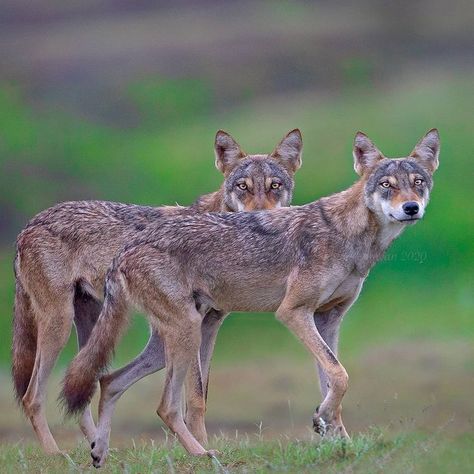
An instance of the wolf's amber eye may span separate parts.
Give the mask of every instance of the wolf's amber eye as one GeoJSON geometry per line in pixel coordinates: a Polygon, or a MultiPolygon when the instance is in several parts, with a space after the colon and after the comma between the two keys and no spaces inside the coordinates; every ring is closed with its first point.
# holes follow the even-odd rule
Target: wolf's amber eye
{"type": "Polygon", "coordinates": [[[281,187],[281,183],[276,182],[272,182],[271,187],[273,189],[279,189],[281,187]]]}
{"type": "Polygon", "coordinates": [[[416,186],[420,186],[423,182],[423,180],[421,179],[416,179],[415,178],[414,183],[416,186]]]}
{"type": "Polygon", "coordinates": [[[388,188],[390,187],[390,183],[387,181],[385,181],[379,184],[384,188],[388,188]]]}
{"type": "Polygon", "coordinates": [[[244,183],[239,183],[237,186],[242,190],[247,190],[247,185],[244,183]]]}

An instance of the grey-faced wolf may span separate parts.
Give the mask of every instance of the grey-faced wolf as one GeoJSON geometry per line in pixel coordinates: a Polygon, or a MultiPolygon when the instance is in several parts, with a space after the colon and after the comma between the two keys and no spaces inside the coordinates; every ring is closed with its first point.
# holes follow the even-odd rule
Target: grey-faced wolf
{"type": "MultiPolygon", "coordinates": [[[[13,344],[13,378],[17,398],[31,422],[44,450],[49,453],[58,453],[58,447],[49,429],[44,410],[47,380],[58,356],[68,339],[74,320],[80,348],[85,344],[100,312],[106,271],[121,248],[137,238],[152,226],[158,226],[170,216],[217,211],[250,211],[290,205],[294,183],[293,176],[301,164],[302,139],[299,130],[293,130],[286,135],[270,155],[247,155],[230,135],[222,131],[217,132],[215,143],[216,166],[225,175],[224,183],[218,191],[201,197],[190,208],[178,207],[155,208],[96,201],[87,201],[62,203],[40,213],[32,219],[18,237],[15,262],[16,284],[13,344]]],[[[108,377],[115,400],[135,381],[163,367],[164,363],[163,344],[158,334],[153,331],[148,345],[142,354],[124,369],[108,377]]],[[[216,310],[203,327],[203,339],[211,349],[219,326],[220,313],[216,310]]],[[[95,437],[95,428],[90,409],[86,409],[80,423],[81,429],[91,442],[95,437]]]]}
{"type": "MultiPolygon", "coordinates": [[[[95,381],[105,366],[126,324],[129,302],[144,309],[164,341],[167,372],[163,396],[157,410],[158,414],[190,453],[198,455],[208,453],[202,444],[206,439],[204,423],[205,393],[199,351],[202,339],[201,324],[209,308],[219,308],[222,312],[239,311],[270,311],[297,336],[312,354],[325,376],[324,398],[312,420],[317,431],[347,437],[341,415],[341,402],[348,385],[348,375],[336,356],[338,327],[344,314],[357,298],[368,272],[403,229],[423,218],[432,186],[432,174],[438,168],[439,138],[437,130],[430,130],[420,141],[408,157],[387,160],[364,133],[357,133],[353,149],[355,170],[361,178],[349,189],[303,206],[254,213],[212,214],[173,217],[151,231],[143,240],[128,247],[117,257],[106,279],[106,296],[102,312],[87,344],[76,357],[67,372],[62,394],[70,412],[77,412],[87,405],[96,385],[95,381]],[[183,383],[186,383],[186,422],[181,409],[183,383]]],[[[103,427],[100,421],[92,456],[97,467],[104,462],[108,441],[107,426],[103,427]]],[[[100,417],[109,410],[106,399],[100,406],[100,417]]]]}

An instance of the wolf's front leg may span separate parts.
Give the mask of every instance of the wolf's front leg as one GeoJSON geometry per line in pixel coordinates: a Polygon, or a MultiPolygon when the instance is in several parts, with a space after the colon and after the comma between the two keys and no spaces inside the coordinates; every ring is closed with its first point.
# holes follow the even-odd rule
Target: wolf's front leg
{"type": "Polygon", "coordinates": [[[288,305],[283,301],[275,316],[292,331],[303,343],[315,358],[316,362],[323,368],[328,380],[328,384],[326,396],[317,411],[313,419],[316,431],[323,435],[332,434],[344,437],[349,437],[342,423],[341,414],[341,403],[348,386],[348,377],[347,372],[319,333],[314,321],[313,311],[303,306],[295,307],[288,305]]]}
{"type": "MultiPolygon", "coordinates": [[[[338,343],[340,327],[344,316],[357,298],[360,292],[362,286],[363,280],[361,280],[353,295],[344,301],[329,310],[316,312],[314,314],[314,322],[319,333],[328,346],[337,358],[338,351],[338,343]]],[[[327,395],[330,384],[329,378],[323,366],[318,362],[317,366],[319,374],[321,394],[324,399],[327,395]]],[[[342,409],[340,408],[337,416],[338,420],[337,425],[338,429],[343,437],[349,438],[342,421],[342,409]]],[[[313,425],[316,432],[321,433],[323,430],[319,422],[319,413],[320,407],[318,407],[313,416],[313,425]]]]}
{"type": "MultiPolygon", "coordinates": [[[[340,311],[339,307],[327,311],[314,313],[314,320],[317,329],[322,338],[337,358],[338,350],[338,343],[340,326],[344,312],[340,311]]],[[[320,388],[321,394],[323,398],[326,397],[329,386],[329,380],[321,364],[318,361],[317,366],[319,374],[320,388]]]]}
{"type": "Polygon", "coordinates": [[[186,404],[185,423],[188,429],[201,445],[206,446],[208,441],[205,423],[205,417],[206,403],[205,399],[201,368],[201,363],[199,355],[195,356],[187,373],[185,384],[186,390],[186,404]]]}
{"type": "Polygon", "coordinates": [[[203,387],[205,400],[207,400],[210,371],[210,366],[213,353],[218,332],[224,320],[229,314],[213,309],[206,314],[202,324],[202,337],[200,351],[200,355],[203,387]]]}

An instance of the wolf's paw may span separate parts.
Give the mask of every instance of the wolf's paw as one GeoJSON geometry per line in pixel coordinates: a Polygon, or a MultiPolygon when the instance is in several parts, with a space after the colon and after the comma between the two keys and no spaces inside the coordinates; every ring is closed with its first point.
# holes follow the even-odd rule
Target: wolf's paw
{"type": "Polygon", "coordinates": [[[318,405],[313,416],[313,427],[314,431],[322,437],[326,435],[328,431],[328,426],[329,428],[327,421],[323,418],[321,409],[321,405],[318,405]]]}
{"type": "Polygon", "coordinates": [[[91,454],[93,466],[96,468],[99,468],[103,466],[107,457],[108,451],[108,443],[102,440],[98,439],[91,443],[91,454]]]}
{"type": "Polygon", "coordinates": [[[313,425],[314,431],[318,434],[323,437],[327,434],[328,430],[328,425],[326,421],[321,417],[316,414],[313,418],[313,425]]]}

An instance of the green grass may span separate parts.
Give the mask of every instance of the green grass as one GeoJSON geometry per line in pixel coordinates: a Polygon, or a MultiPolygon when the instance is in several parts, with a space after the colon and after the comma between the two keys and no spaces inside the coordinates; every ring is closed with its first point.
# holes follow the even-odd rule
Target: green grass
{"type": "MultiPolygon", "coordinates": [[[[310,431],[311,415],[319,401],[315,370],[309,358],[274,356],[270,361],[257,357],[252,361],[231,365],[229,361],[216,364],[212,371],[206,419],[211,447],[220,451],[219,461],[231,472],[256,472],[263,470],[294,472],[316,471],[329,472],[418,472],[435,473],[468,472],[469,462],[474,461],[471,446],[474,439],[472,384],[474,371],[474,349],[469,342],[438,342],[429,339],[410,341],[404,340],[386,346],[371,346],[361,355],[342,359],[350,375],[350,386],[344,400],[344,420],[354,442],[344,447],[337,443],[322,442],[310,431]],[[380,431],[370,426],[383,427],[380,431]]],[[[105,472],[151,472],[150,462],[157,473],[169,470],[168,456],[177,472],[217,472],[210,460],[189,458],[171,436],[166,437],[163,424],[156,414],[163,383],[163,374],[147,378],[128,391],[118,403],[113,422],[111,445],[114,449],[105,472]]],[[[24,472],[76,472],[74,466],[63,460],[45,458],[40,452],[30,425],[12,404],[7,373],[0,373],[0,405],[2,409],[2,434],[7,444],[0,451],[0,472],[22,470],[19,461],[23,459],[24,472]]],[[[89,467],[89,454],[76,423],[64,421],[55,401],[60,387],[58,374],[54,375],[50,385],[47,413],[53,433],[62,449],[66,449],[79,470],[89,467]]]]}
{"type": "MultiPolygon", "coordinates": [[[[298,473],[309,472],[339,473],[343,472],[352,473],[440,473],[468,472],[473,459],[470,445],[474,440],[474,436],[467,435],[453,439],[446,439],[442,432],[429,436],[420,434],[400,435],[388,438],[379,430],[372,429],[368,434],[357,436],[351,441],[309,439],[303,440],[292,440],[284,439],[269,441],[257,438],[253,439],[247,437],[234,439],[219,437],[211,439],[212,446],[220,451],[216,459],[204,457],[198,458],[188,456],[173,438],[160,445],[152,441],[136,443],[132,442],[132,448],[112,449],[102,473],[139,473],[152,472],[183,473],[221,473],[230,472],[239,473],[282,472],[298,473]]],[[[34,445],[3,445],[0,449],[0,471],[7,473],[50,473],[97,472],[90,466],[89,449],[83,444],[71,450],[67,456],[47,457],[34,445]]]]}

